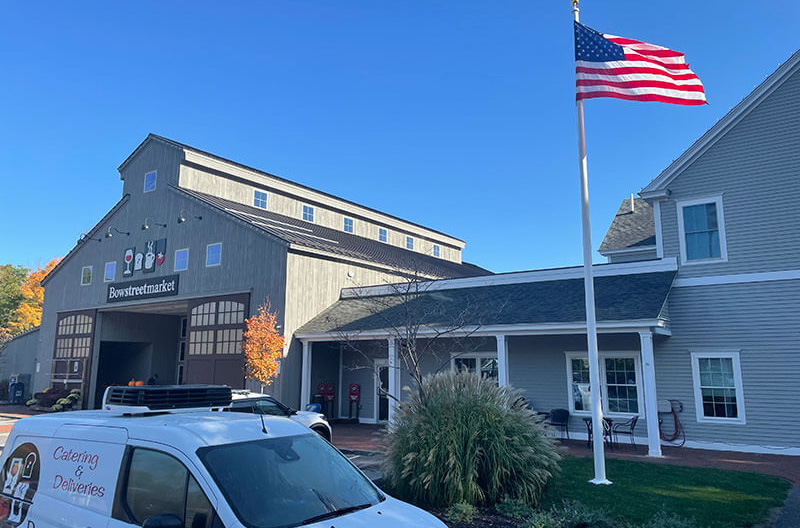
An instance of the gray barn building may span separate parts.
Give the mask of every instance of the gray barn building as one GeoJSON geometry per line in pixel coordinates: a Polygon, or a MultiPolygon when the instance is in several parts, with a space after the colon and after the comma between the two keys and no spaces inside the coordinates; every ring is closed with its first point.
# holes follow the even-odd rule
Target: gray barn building
{"type": "Polygon", "coordinates": [[[245,320],[267,299],[277,314],[286,342],[280,377],[270,391],[291,404],[299,404],[300,346],[292,337],[295,330],[334,302],[343,287],[381,284],[411,276],[433,279],[482,275],[490,272],[460,261],[464,242],[456,238],[158,136],[150,134],[118,168],[123,184],[122,198],[44,279],[45,297],[35,365],[34,390],[52,386],[83,389],[85,407],[95,407],[106,386],[157,377],[159,383],[223,383],[240,388],[245,386],[241,343],[245,320]]]}

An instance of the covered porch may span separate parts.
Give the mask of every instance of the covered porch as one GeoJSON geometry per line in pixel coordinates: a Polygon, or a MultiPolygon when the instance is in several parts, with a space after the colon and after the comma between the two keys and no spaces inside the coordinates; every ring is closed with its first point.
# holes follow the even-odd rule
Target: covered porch
{"type": "MultiPolygon", "coordinates": [[[[466,369],[518,390],[532,408],[540,413],[562,408],[569,412],[568,429],[570,439],[587,439],[587,428],[583,419],[591,417],[588,361],[582,275],[581,268],[516,273],[487,277],[420,282],[343,290],[340,300],[294,333],[302,343],[301,407],[313,402],[322,389],[330,402],[322,410],[335,418],[356,418],[363,423],[392,423],[397,406],[408,397],[405,387],[413,388],[414,378],[408,373],[416,363],[422,376],[446,369],[466,369]],[[350,392],[351,384],[358,385],[357,395],[350,392]]],[[[675,275],[675,262],[655,262],[596,266],[595,279],[602,412],[614,421],[639,417],[634,434],[650,456],[661,456],[658,422],[658,397],[656,387],[655,350],[659,341],[670,337],[666,303],[675,275]]]]}

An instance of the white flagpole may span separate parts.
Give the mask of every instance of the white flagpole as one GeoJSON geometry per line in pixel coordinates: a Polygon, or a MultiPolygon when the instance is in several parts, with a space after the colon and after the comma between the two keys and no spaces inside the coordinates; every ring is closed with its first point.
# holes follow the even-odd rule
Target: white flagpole
{"type": "MultiPolygon", "coordinates": [[[[595,478],[590,481],[595,484],[612,484],[606,477],[604,450],[603,419],[601,405],[599,366],[597,339],[594,289],[592,263],[592,251],[587,172],[587,162],[584,127],[584,116],[583,101],[578,99],[576,103],[578,120],[578,139],[581,195],[581,205],[584,273],[585,301],[590,386],[595,478]]],[[[574,20],[579,23],[579,15],[578,0],[572,0],[574,20]]]]}

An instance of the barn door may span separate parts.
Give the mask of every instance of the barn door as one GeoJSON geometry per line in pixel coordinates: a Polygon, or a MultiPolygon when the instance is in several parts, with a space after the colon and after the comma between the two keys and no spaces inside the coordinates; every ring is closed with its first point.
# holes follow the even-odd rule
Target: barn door
{"type": "Polygon", "coordinates": [[[188,331],[187,348],[185,359],[184,384],[224,384],[236,389],[244,388],[244,358],[241,347],[246,318],[249,313],[249,294],[201,299],[190,302],[187,318],[188,331]]]}
{"type": "Polygon", "coordinates": [[[82,407],[87,408],[88,396],[87,391],[90,374],[94,327],[96,316],[95,310],[87,312],[73,312],[58,315],[56,336],[51,378],[51,387],[68,390],[81,389],[82,407]]]}

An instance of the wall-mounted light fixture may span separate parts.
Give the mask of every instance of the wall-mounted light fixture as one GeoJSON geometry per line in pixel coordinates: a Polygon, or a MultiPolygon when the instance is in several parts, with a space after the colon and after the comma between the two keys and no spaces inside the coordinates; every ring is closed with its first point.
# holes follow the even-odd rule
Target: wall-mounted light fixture
{"type": "Polygon", "coordinates": [[[130,236],[130,232],[127,232],[121,231],[113,227],[108,227],[105,236],[105,238],[111,238],[113,237],[112,230],[119,234],[123,234],[129,236],[130,236]]]}
{"type": "Polygon", "coordinates": [[[79,245],[85,242],[90,240],[100,242],[103,240],[100,238],[95,238],[89,237],[88,233],[82,233],[79,237],[77,241],[78,246],[79,245]]]}
{"type": "Polygon", "coordinates": [[[178,224],[181,224],[185,222],[189,219],[193,219],[202,220],[202,216],[190,215],[189,215],[183,210],[181,210],[178,218],[177,221],[178,224]]]}
{"type": "Polygon", "coordinates": [[[153,225],[154,225],[166,228],[167,226],[166,224],[157,222],[151,222],[149,217],[146,217],[143,224],[141,228],[142,230],[146,230],[150,228],[152,224],[153,225]]]}

